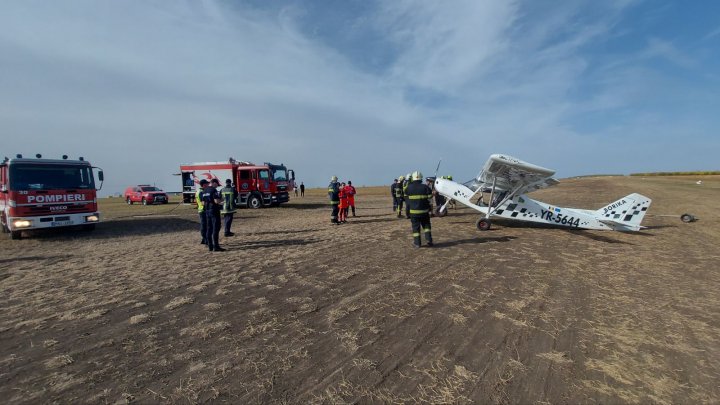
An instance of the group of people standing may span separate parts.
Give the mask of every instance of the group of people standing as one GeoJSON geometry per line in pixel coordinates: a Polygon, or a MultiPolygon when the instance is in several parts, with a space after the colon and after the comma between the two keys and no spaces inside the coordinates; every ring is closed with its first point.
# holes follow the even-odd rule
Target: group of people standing
{"type": "Polygon", "coordinates": [[[328,187],[328,194],[332,208],[331,221],[332,224],[341,224],[347,222],[347,217],[351,209],[353,218],[356,216],[354,197],[357,191],[350,180],[347,184],[339,182],[337,176],[332,176],[331,181],[328,187]]]}
{"type": "Polygon", "coordinates": [[[219,245],[219,235],[222,227],[221,220],[222,215],[225,229],[224,234],[225,237],[235,236],[231,231],[234,214],[237,208],[236,204],[238,193],[233,185],[231,180],[227,178],[225,187],[218,191],[221,182],[216,178],[209,181],[205,179],[200,180],[200,186],[196,192],[195,197],[197,205],[200,222],[201,243],[208,246],[209,251],[226,251],[219,245]]]}

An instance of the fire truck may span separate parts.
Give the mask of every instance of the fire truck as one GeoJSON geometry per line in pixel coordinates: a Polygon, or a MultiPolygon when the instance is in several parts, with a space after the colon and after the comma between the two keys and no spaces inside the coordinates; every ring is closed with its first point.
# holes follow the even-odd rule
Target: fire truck
{"type": "Polygon", "coordinates": [[[283,164],[278,165],[266,162],[260,166],[250,162],[240,161],[231,158],[226,162],[211,162],[184,164],[180,166],[183,189],[183,202],[195,204],[195,194],[200,180],[205,179],[209,181],[213,179],[218,179],[222,187],[227,179],[231,179],[238,193],[237,205],[252,208],[259,208],[265,206],[276,206],[289,201],[289,195],[294,189],[295,173],[283,164]]]}
{"type": "MultiPolygon", "coordinates": [[[[24,158],[19,154],[14,158],[5,158],[0,164],[0,224],[4,233],[10,233],[11,239],[21,239],[21,231],[47,228],[74,227],[91,230],[100,220],[97,203],[96,188],[93,171],[94,167],[82,157],[77,160],[69,160],[66,154],[60,159],[43,159],[39,153],[35,159],[24,158]]],[[[101,169],[97,174],[101,184],[104,178],[101,169]]]]}

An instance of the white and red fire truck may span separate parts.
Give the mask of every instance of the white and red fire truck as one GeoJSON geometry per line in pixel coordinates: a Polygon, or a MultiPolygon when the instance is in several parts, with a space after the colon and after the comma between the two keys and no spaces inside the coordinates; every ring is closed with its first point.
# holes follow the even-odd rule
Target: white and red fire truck
{"type": "MultiPolygon", "coordinates": [[[[20,155],[11,159],[6,157],[0,164],[0,221],[3,233],[10,233],[12,239],[21,239],[21,231],[48,228],[68,227],[72,226],[91,230],[100,219],[97,203],[96,187],[93,172],[94,167],[81,157],[77,160],[69,160],[65,154],[61,159],[44,159],[38,154],[35,159],[25,158],[20,155]]],[[[98,171],[98,179],[103,182],[103,171],[98,171]]]]}
{"type": "Polygon", "coordinates": [[[195,193],[201,179],[211,180],[216,178],[220,181],[221,187],[225,185],[226,179],[231,179],[239,195],[237,204],[251,208],[276,205],[289,201],[289,195],[294,189],[295,173],[282,164],[278,165],[267,163],[259,165],[248,162],[235,160],[231,158],[226,162],[211,162],[184,164],[180,166],[183,188],[183,202],[188,203],[195,203],[195,193]]]}

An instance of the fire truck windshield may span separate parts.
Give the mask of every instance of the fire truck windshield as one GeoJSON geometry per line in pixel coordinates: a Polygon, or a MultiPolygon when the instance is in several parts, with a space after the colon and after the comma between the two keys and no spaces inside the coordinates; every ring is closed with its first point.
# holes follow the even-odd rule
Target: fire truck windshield
{"type": "Polygon", "coordinates": [[[287,170],[281,166],[277,166],[272,168],[273,178],[274,181],[287,181],[288,179],[287,170]]]}
{"type": "Polygon", "coordinates": [[[95,187],[93,175],[91,167],[86,165],[41,164],[25,163],[20,164],[11,164],[9,168],[9,181],[10,189],[18,191],[25,190],[68,189],[94,189],[95,187]]]}

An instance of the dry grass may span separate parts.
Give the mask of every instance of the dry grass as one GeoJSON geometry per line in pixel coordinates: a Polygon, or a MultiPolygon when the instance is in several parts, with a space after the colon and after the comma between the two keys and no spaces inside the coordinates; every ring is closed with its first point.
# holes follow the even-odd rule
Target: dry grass
{"type": "Polygon", "coordinates": [[[475,214],[463,208],[432,222],[436,248],[412,250],[409,221],[392,217],[386,187],[358,190],[358,217],[332,228],[323,190],[310,190],[307,196],[279,209],[240,210],[235,220],[236,237],[221,240],[228,252],[207,253],[198,242],[196,212],[189,207],[127,205],[113,199],[100,201],[105,221],[92,233],[47,232],[18,241],[1,240],[0,279],[4,290],[0,298],[0,393],[7,403],[693,403],[718,403],[720,343],[720,276],[717,271],[720,224],[716,214],[720,193],[720,176],[703,176],[699,187],[694,177],[602,177],[566,180],[555,188],[538,191],[536,197],[551,204],[595,209],[635,190],[654,199],[649,215],[691,212],[701,220],[687,225],[672,217],[647,216],[645,232],[632,234],[520,227],[498,222],[490,232],[479,233],[474,229],[475,214]],[[139,213],[163,214],[134,218],[139,213]]]}

